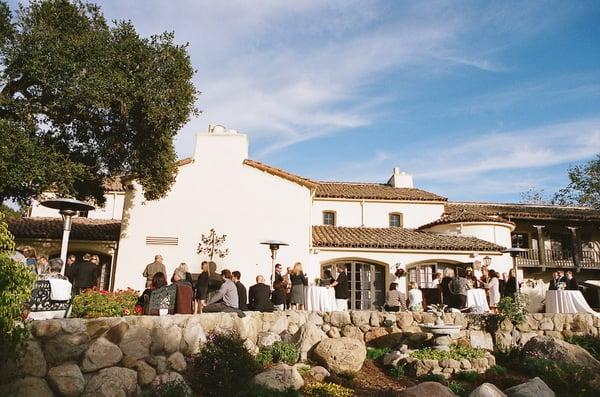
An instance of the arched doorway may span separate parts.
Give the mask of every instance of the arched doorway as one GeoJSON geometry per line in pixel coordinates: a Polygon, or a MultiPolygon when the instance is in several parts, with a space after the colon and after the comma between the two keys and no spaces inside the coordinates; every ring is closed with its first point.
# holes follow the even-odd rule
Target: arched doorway
{"type": "Polygon", "coordinates": [[[349,281],[350,298],[348,304],[349,309],[354,310],[368,310],[383,306],[385,302],[386,281],[387,265],[358,259],[342,259],[329,262],[321,266],[321,274],[326,270],[331,270],[335,276],[335,268],[339,265],[343,265],[346,269],[348,275],[349,281]]]}

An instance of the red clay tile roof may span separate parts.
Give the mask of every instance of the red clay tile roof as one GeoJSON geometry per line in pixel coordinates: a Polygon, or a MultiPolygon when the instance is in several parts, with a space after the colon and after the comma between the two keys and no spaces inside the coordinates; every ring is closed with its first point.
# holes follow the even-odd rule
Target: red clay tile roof
{"type": "MultiPolygon", "coordinates": [[[[6,219],[9,230],[17,239],[22,238],[62,239],[63,227],[63,222],[61,218],[39,217],[32,218],[10,219],[6,219]]],[[[74,218],[70,238],[72,240],[116,241],[119,241],[120,233],[121,221],[117,220],[112,220],[81,218],[74,218]]]]}
{"type": "Polygon", "coordinates": [[[520,219],[521,220],[562,220],[566,221],[570,220],[579,221],[593,221],[600,222],[600,210],[590,208],[578,207],[572,207],[552,205],[513,204],[493,203],[481,203],[455,202],[446,204],[446,213],[451,213],[464,210],[477,212],[488,215],[497,215],[510,220],[520,219]]]}
{"type": "Polygon", "coordinates": [[[299,184],[313,190],[315,187],[316,189],[317,183],[309,179],[301,177],[278,168],[270,166],[260,162],[253,160],[247,159],[244,160],[244,164],[255,168],[290,181],[299,184]]]}
{"type": "Polygon", "coordinates": [[[107,178],[104,182],[104,188],[106,191],[113,192],[120,192],[125,191],[124,185],[121,176],[114,176],[116,177],[107,178]]]}
{"type": "Polygon", "coordinates": [[[464,209],[454,212],[446,213],[440,218],[435,221],[419,227],[420,230],[429,228],[433,226],[445,224],[464,223],[492,222],[509,224],[514,226],[514,223],[498,215],[488,215],[464,209]]]}
{"type": "Polygon", "coordinates": [[[313,247],[320,247],[368,248],[385,249],[445,250],[454,251],[501,251],[504,247],[472,237],[443,235],[427,232],[394,227],[384,228],[344,227],[322,226],[312,226],[313,247]]]}
{"type": "Polygon", "coordinates": [[[426,201],[446,201],[446,198],[420,189],[412,188],[395,188],[387,184],[365,183],[327,182],[319,182],[315,197],[320,198],[334,198],[357,199],[391,200],[426,201]]]}

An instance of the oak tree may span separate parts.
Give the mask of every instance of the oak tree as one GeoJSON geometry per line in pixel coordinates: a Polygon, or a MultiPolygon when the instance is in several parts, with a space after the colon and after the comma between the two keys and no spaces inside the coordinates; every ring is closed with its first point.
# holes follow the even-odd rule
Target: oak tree
{"type": "Polygon", "coordinates": [[[194,72],[186,46],[175,44],[173,33],[167,32],[148,37],[140,37],[131,21],[107,22],[98,6],[78,1],[58,0],[37,0],[11,11],[6,3],[0,4],[0,202],[11,199],[23,205],[48,190],[103,204],[104,181],[114,175],[126,175],[136,180],[143,186],[146,199],[152,200],[164,196],[173,182],[177,171],[173,138],[196,110],[194,104],[198,93],[191,82],[194,72]]]}

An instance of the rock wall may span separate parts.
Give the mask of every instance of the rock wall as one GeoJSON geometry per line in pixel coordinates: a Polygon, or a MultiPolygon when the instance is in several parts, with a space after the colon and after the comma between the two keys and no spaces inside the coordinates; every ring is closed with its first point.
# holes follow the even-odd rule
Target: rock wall
{"type": "MultiPolygon", "coordinates": [[[[75,319],[36,321],[31,324],[32,337],[26,344],[23,358],[14,366],[17,374],[12,383],[0,387],[0,395],[31,396],[63,395],[68,396],[110,396],[119,394],[134,395],[152,384],[179,377],[187,365],[186,358],[198,352],[207,335],[214,331],[235,331],[244,339],[249,350],[255,352],[262,346],[271,344],[278,340],[291,340],[298,343],[304,360],[321,340],[328,338],[350,338],[375,346],[396,346],[401,343],[418,344],[428,340],[432,335],[422,333],[417,324],[434,322],[433,314],[426,313],[387,313],[363,311],[320,313],[315,312],[288,311],[272,313],[249,312],[244,319],[234,314],[218,313],[197,315],[135,316],[89,320],[75,319]]],[[[455,314],[444,314],[445,323],[463,326],[458,343],[466,343],[491,350],[495,347],[505,348],[515,345],[523,345],[535,335],[547,335],[560,338],[581,334],[600,335],[600,320],[591,315],[577,314],[530,314],[524,323],[515,327],[508,321],[494,325],[491,316],[455,314]]]]}

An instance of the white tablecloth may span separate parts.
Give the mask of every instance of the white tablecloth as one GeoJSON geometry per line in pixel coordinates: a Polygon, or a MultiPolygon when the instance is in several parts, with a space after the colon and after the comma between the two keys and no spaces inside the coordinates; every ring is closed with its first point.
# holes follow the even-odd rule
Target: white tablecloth
{"type": "Polygon", "coordinates": [[[467,307],[471,308],[472,307],[481,307],[487,313],[490,309],[486,298],[485,289],[468,289],[467,292],[467,307]]]}
{"type": "Polygon", "coordinates": [[[305,288],[306,299],[305,300],[306,305],[306,310],[311,311],[333,311],[337,310],[334,288],[330,288],[315,286],[309,286],[305,288]]]}
{"type": "Polygon", "coordinates": [[[592,310],[584,298],[580,291],[572,290],[548,290],[546,293],[546,313],[591,313],[600,318],[600,314],[592,310]]]}

